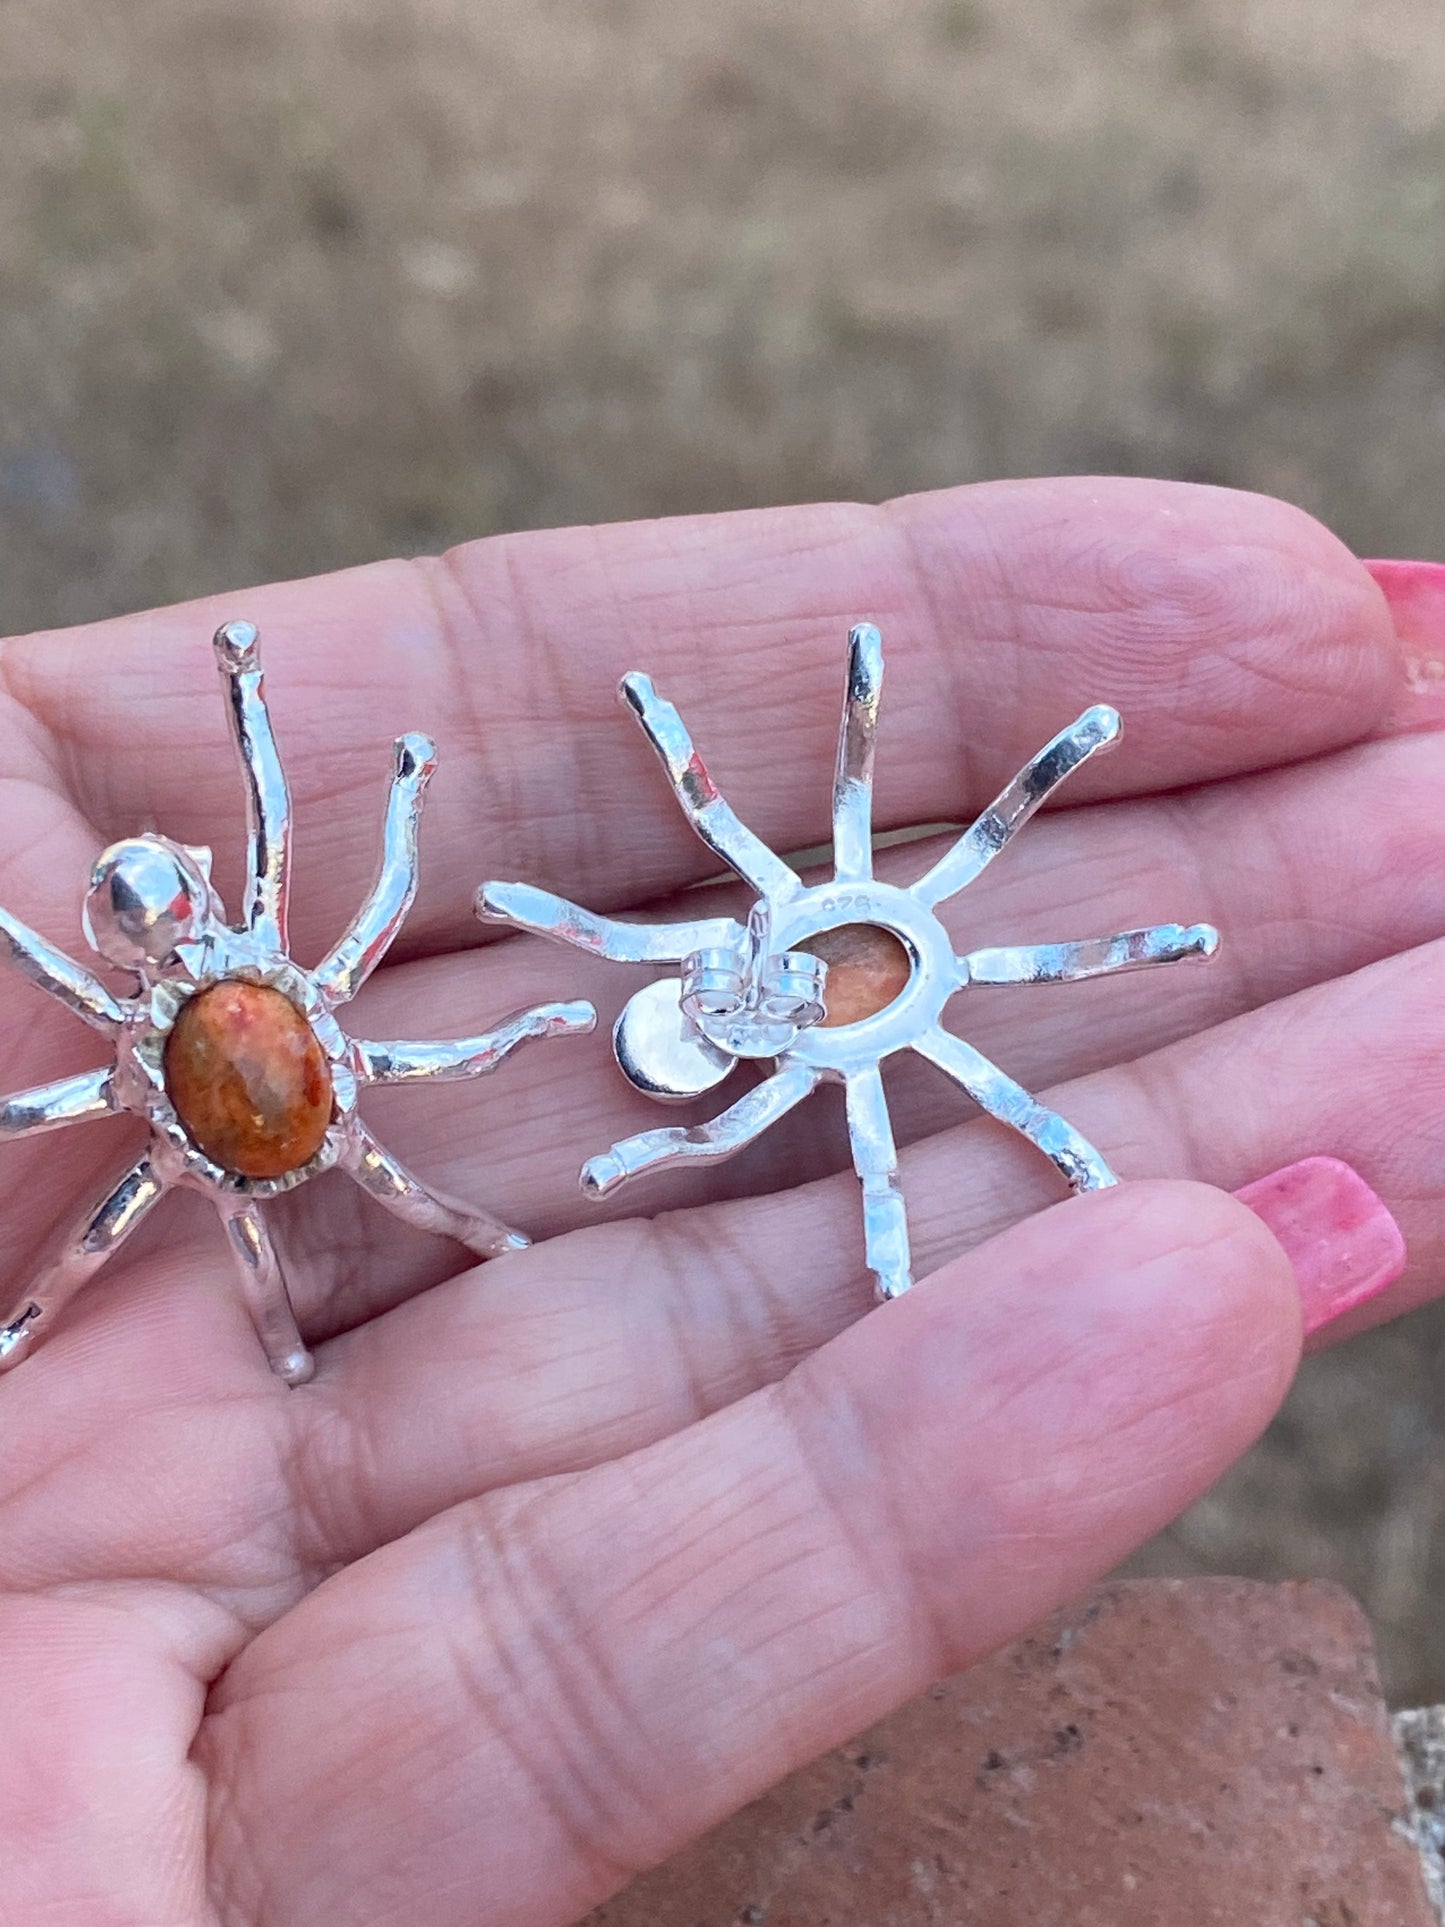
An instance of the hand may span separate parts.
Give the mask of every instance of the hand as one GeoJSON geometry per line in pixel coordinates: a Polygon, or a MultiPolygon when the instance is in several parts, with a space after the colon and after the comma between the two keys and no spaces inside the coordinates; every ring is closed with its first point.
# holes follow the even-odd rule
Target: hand
{"type": "MultiPolygon", "coordinates": [[[[910,500],[489,540],[456,553],[0,645],[0,903],[74,951],[78,894],[101,841],[148,824],[217,850],[217,883],[233,902],[244,833],[208,639],[222,617],[249,615],[264,633],[273,713],[298,806],[294,949],[319,958],[366,894],[392,735],[425,726],[440,739],[415,915],[359,1006],[369,1035],[467,1034],[546,996],[593,996],[609,1022],[637,977],[473,922],[471,894],[486,877],[524,877],[606,911],[661,905],[711,870],[612,691],[623,670],[644,667],[680,706],[730,799],[776,850],[824,839],[846,626],[871,616],[889,644],[876,796],[879,827],[961,819],[1089,702],[1119,706],[1127,738],[953,908],[961,947],[1209,918],[1226,937],[1211,966],[1055,990],[969,991],[950,1020],[1079,1125],[1130,1183],[1062,1204],[1050,1168],[917,1064],[894,1083],[920,1286],[871,1316],[854,1181],[821,1097],[720,1173],[678,1175],[601,1213],[575,1191],[582,1158],[659,1115],[621,1082],[602,1042],[547,1045],[487,1082],[368,1099],[382,1132],[426,1177],[552,1240],[484,1267],[387,1219],[349,1185],[321,1180],[276,1214],[317,1379],[293,1392],[268,1375],[205,1203],[171,1198],[0,1393],[0,1918],[74,1925],[557,1927],[792,1768],[1074,1595],[1203,1490],[1267,1423],[1296,1366],[1302,1321],[1282,1248],[1228,1190],[1313,1152],[1346,1158],[1381,1191],[1411,1238],[1413,1269],[1359,1322],[1423,1300],[1441,1277],[1445,772],[1428,698],[1410,696],[1387,604],[1363,567],[1304,515],[1260,498],[1141,482],[1005,483],[910,500]]],[[[16,1291],[58,1227],[124,1158],[129,1125],[110,1120],[0,1154],[0,1266],[16,1291]]],[[[0,1075],[7,1090],[95,1063],[94,1037],[11,975],[0,1000],[0,1075]]],[[[934,847],[890,853],[885,874],[917,875],[934,847]]]]}

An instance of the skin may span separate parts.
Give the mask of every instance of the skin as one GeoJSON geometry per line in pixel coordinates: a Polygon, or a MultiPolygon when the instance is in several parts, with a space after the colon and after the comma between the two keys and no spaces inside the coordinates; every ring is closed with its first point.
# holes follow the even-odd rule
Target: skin
{"type": "MultiPolygon", "coordinates": [[[[574,1191],[582,1156],[659,1115],[625,1090],[602,1049],[555,1049],[502,1083],[377,1096],[378,1127],[439,1186],[493,1202],[552,1242],[479,1270],[323,1181],[277,1213],[318,1378],[292,1393],[266,1372],[209,1211],[173,1199],[0,1393],[0,1920],[75,1927],[558,1927],[799,1763],[1007,1639],[1112,1565],[1204,1489],[1269,1421],[1298,1361],[1299,1303],[1283,1252],[1227,1189],[1311,1152],[1344,1156],[1382,1193],[1411,1240],[1410,1272],[1355,1323],[1422,1302],[1445,1280],[1445,1173],[1435,1149],[1445,1097],[1445,772],[1427,696],[1411,697],[1387,604],[1365,569],[1308,517],[1264,499],[1162,484],[1085,480],[988,485],[871,508],[837,506],[484,541],[451,554],[0,645],[0,900],[58,942],[76,944],[76,899],[97,846],[144,821],[218,850],[218,883],[232,890],[241,826],[207,638],[228,614],[257,620],[300,821],[294,948],[319,956],[366,891],[390,733],[414,719],[442,737],[417,912],[357,1023],[372,1034],[463,1033],[541,995],[594,995],[607,1022],[640,978],[474,924],[468,902],[482,877],[523,877],[612,911],[654,907],[710,872],[611,689],[635,665],[677,702],[739,811],[780,850],[824,839],[846,624],[877,619],[890,650],[876,793],[879,827],[961,818],[1089,701],[1124,711],[1126,747],[1090,768],[965,901],[973,942],[1110,930],[1169,916],[1218,922],[1227,947],[1212,967],[1054,991],[966,992],[951,1020],[1073,1119],[1132,1183],[1063,1204],[1043,1163],[914,1066],[895,1083],[921,1286],[873,1315],[844,1143],[818,1103],[729,1168],[662,1181],[599,1212],[574,1191]]],[[[0,1166],[0,1262],[13,1287],[81,1192],[124,1158],[125,1123],[9,1147],[0,1166]]],[[[7,1089],[90,1064],[95,1041],[24,985],[6,982],[0,1032],[7,1089]]],[[[885,873],[914,876],[930,857],[901,850],[885,873]]]]}

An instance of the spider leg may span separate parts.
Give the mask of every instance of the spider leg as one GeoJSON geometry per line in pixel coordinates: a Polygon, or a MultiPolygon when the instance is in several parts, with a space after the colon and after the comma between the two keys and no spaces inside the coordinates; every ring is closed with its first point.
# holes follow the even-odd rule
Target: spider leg
{"type": "Polygon", "coordinates": [[[717,918],[679,924],[636,925],[598,916],[566,900],[524,883],[488,882],[479,890],[475,908],[481,920],[504,922],[612,961],[635,963],[680,962],[698,950],[740,947],[745,934],[742,925],[730,918],[717,918]]]}
{"type": "Polygon", "coordinates": [[[687,1127],[666,1127],[643,1132],[613,1145],[610,1151],[588,1160],[580,1174],[583,1191],[599,1199],[643,1172],[695,1162],[723,1161],[746,1147],[811,1093],[819,1081],[818,1073],[798,1063],[784,1066],[709,1123],[687,1127]]]}
{"type": "Polygon", "coordinates": [[[0,1098],[0,1142],[37,1135],[116,1112],[117,1106],[112,1089],[113,1068],[104,1067],[0,1098]]]}
{"type": "Polygon", "coordinates": [[[269,717],[261,668],[258,631],[250,622],[234,621],[221,626],[213,639],[217,662],[227,689],[230,727],[241,764],[247,792],[248,840],[243,918],[245,927],[270,947],[283,952],[288,948],[288,908],[291,849],[291,803],[287,782],[269,717]]]}
{"type": "Polygon", "coordinates": [[[1052,944],[1006,946],[974,952],[959,958],[961,980],[989,985],[1076,981],[1193,959],[1207,959],[1217,951],[1220,936],[1212,926],[1165,924],[1126,932],[1112,937],[1052,944]]]}
{"type": "Polygon", "coordinates": [[[897,1154],[880,1071],[876,1065],[846,1077],[846,1115],[854,1165],[862,1187],[867,1267],[875,1274],[878,1296],[885,1300],[899,1296],[911,1287],[909,1238],[905,1204],[899,1183],[897,1154]]]}
{"type": "Polygon", "coordinates": [[[401,1220],[421,1230],[453,1239],[480,1257],[488,1258],[526,1249],[531,1240],[481,1210],[433,1192],[386,1151],[363,1125],[352,1123],[353,1139],[342,1155],[341,1165],[360,1187],[401,1220]]]}
{"type": "Polygon", "coordinates": [[[877,628],[870,624],[859,624],[850,631],[847,682],[833,793],[833,852],[836,879],[841,882],[864,881],[872,877],[872,792],[875,742],[883,677],[882,639],[877,628]]]}
{"type": "Polygon", "coordinates": [[[508,1016],[490,1032],[472,1038],[437,1042],[384,1041],[354,1041],[364,1081],[369,1084],[433,1081],[460,1081],[491,1073],[518,1047],[529,1040],[590,1033],[596,1026],[596,1010],[589,1002],[546,1003],[508,1016]]]}
{"type": "Polygon", "coordinates": [[[4,910],[0,908],[0,961],[9,961],[27,978],[93,1027],[109,1033],[124,1024],[127,1010],[91,973],[4,910]]]}
{"type": "Polygon", "coordinates": [[[416,732],[398,738],[394,745],[394,772],[385,815],[381,864],[373,888],[348,932],[315,972],[317,985],[330,1004],[344,1003],[354,996],[380,963],[396,937],[414,900],[418,881],[418,830],[426,788],[436,767],[436,749],[431,739],[416,732]]]}
{"type": "Polygon", "coordinates": [[[28,1355],[42,1321],[47,1332],[65,1307],[143,1221],[166,1189],[146,1156],[141,1158],[74,1232],[59,1255],[0,1326],[0,1372],[15,1367],[28,1355]]]}
{"type": "Polygon", "coordinates": [[[314,1360],[300,1334],[281,1267],[259,1204],[252,1200],[227,1200],[220,1206],[228,1241],[235,1258],[246,1305],[272,1371],[293,1387],[307,1382],[314,1375],[314,1360]]]}
{"type": "Polygon", "coordinates": [[[967,1042],[937,1027],[917,1040],[912,1047],[959,1085],[988,1114],[1023,1135],[1050,1159],[1074,1192],[1094,1191],[1114,1186],[1118,1180],[1098,1151],[1062,1118],[1044,1106],[967,1042]]]}
{"type": "Polygon", "coordinates": [[[1035,756],[928,873],[912,887],[912,893],[930,909],[971,883],[1069,775],[1091,756],[1114,745],[1122,728],[1117,711],[1103,705],[1090,708],[1035,756]]]}
{"type": "Polygon", "coordinates": [[[623,678],[619,689],[625,703],[633,710],[664,766],[678,802],[701,840],[762,895],[783,899],[801,888],[798,874],[745,827],[716,788],[676,708],[658,696],[649,677],[634,672],[623,678]]]}

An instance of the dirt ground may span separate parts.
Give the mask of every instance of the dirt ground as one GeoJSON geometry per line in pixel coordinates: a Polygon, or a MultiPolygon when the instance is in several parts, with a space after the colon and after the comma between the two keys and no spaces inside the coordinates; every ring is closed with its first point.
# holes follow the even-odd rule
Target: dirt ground
{"type": "MultiPolygon", "coordinates": [[[[13,631],[528,525],[903,489],[994,475],[1105,469],[1231,482],[1293,497],[1367,553],[1445,554],[1445,32],[1434,0],[596,0],[0,0],[0,626],[13,631]]],[[[1245,1465],[1145,1556],[1149,1568],[1337,1576],[1368,1604],[1397,1700],[1444,1699],[1445,1317],[1424,1315],[1308,1367],[1283,1419],[1245,1465]]]]}

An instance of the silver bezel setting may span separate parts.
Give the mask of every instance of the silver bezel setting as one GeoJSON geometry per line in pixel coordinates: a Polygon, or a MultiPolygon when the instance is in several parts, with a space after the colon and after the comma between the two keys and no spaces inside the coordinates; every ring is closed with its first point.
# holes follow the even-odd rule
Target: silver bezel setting
{"type": "Polygon", "coordinates": [[[204,974],[193,975],[184,963],[152,984],[138,1003],[136,1028],[126,1033],[118,1063],[117,1086],[125,1092],[125,1108],[145,1116],[157,1138],[153,1160],[169,1182],[217,1191],[225,1196],[264,1199],[280,1196],[339,1164],[347,1147],[360,1089],[352,1045],[310,976],[286,957],[257,958],[251,945],[228,931],[212,932],[204,974]],[[251,1178],[219,1166],[194,1142],[173,1106],[165,1075],[165,1055],[171,1033],[183,1007],[210,988],[230,981],[276,989],[302,1014],[326,1057],[332,1092],[332,1115],[321,1147],[308,1162],[273,1178],[251,1178]]]}

